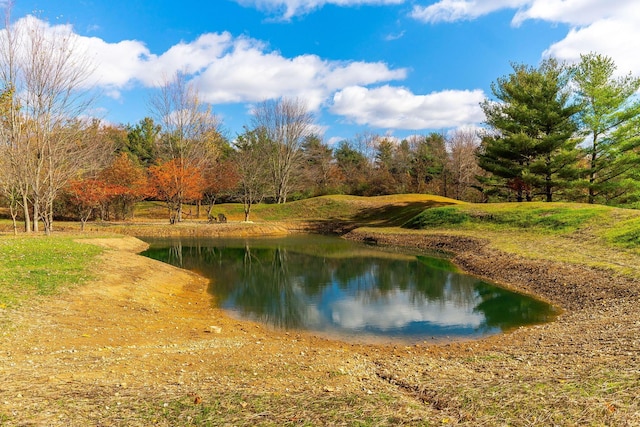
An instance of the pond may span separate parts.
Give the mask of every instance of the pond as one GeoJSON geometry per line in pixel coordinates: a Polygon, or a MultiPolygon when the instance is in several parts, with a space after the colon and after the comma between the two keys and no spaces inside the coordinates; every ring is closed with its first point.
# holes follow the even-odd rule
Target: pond
{"type": "Polygon", "coordinates": [[[142,255],[196,272],[210,279],[209,291],[218,305],[235,317],[258,321],[277,328],[310,330],[322,335],[353,341],[418,341],[483,337],[520,326],[552,321],[557,313],[552,306],[528,296],[516,293],[461,273],[445,258],[422,256],[403,251],[379,248],[334,237],[315,235],[296,235],[282,238],[239,239],[201,238],[143,239],[151,245],[142,255]]]}

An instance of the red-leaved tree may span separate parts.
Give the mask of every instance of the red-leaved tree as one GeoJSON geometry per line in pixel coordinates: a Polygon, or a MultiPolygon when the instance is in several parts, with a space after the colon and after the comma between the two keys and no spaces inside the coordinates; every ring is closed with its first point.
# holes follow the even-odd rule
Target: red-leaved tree
{"type": "Polygon", "coordinates": [[[112,194],[118,192],[118,189],[105,181],[94,178],[87,178],[83,179],[77,179],[70,182],[66,189],[68,200],[76,212],[81,222],[81,230],[84,231],[86,223],[94,213],[95,210],[107,203],[112,194]]]}
{"type": "Polygon", "coordinates": [[[228,159],[217,161],[213,167],[208,169],[205,173],[205,177],[206,185],[204,189],[203,196],[204,203],[208,204],[207,213],[207,217],[211,218],[214,205],[219,198],[224,197],[230,197],[234,195],[240,179],[233,162],[228,159]]]}
{"type": "Polygon", "coordinates": [[[149,168],[151,182],[155,191],[155,196],[166,202],[169,212],[169,219],[172,224],[178,221],[181,216],[182,203],[190,201],[198,201],[202,199],[202,195],[205,187],[205,181],[203,177],[202,171],[196,168],[180,164],[180,159],[173,159],[149,168]]]}
{"type": "Polygon", "coordinates": [[[103,187],[107,192],[108,196],[105,201],[101,206],[102,210],[101,215],[102,219],[109,219],[113,210],[116,219],[125,219],[128,217],[133,217],[134,207],[135,203],[153,195],[153,190],[148,181],[147,175],[142,167],[138,166],[126,153],[122,153],[116,157],[111,165],[100,172],[98,176],[98,180],[103,182],[103,187]]]}

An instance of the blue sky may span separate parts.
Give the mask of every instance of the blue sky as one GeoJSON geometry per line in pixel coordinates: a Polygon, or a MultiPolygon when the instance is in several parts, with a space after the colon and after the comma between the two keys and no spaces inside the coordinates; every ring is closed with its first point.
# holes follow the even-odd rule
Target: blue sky
{"type": "Polygon", "coordinates": [[[399,137],[480,125],[484,119],[478,103],[490,94],[490,83],[511,71],[511,62],[535,65],[544,57],[553,56],[573,63],[583,53],[594,51],[613,57],[622,72],[640,73],[640,3],[636,0],[402,0],[190,0],[172,1],[124,0],[15,0],[11,17],[14,22],[30,14],[52,26],[69,25],[98,66],[95,79],[102,92],[94,113],[113,123],[135,123],[150,114],[146,102],[156,86],[177,71],[185,71],[205,101],[210,102],[232,138],[248,123],[251,106],[263,100],[285,96],[303,99],[314,113],[319,130],[328,142],[353,138],[356,134],[368,132],[399,137]]]}

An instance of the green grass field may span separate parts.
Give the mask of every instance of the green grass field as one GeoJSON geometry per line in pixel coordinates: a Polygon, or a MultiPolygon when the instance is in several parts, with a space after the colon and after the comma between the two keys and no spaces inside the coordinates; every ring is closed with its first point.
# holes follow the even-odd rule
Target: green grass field
{"type": "Polygon", "coordinates": [[[19,305],[28,299],[38,296],[55,294],[62,288],[84,283],[89,277],[89,268],[97,255],[101,253],[101,249],[95,246],[76,242],[70,237],[19,236],[0,236],[0,308],[11,307],[19,305]]]}

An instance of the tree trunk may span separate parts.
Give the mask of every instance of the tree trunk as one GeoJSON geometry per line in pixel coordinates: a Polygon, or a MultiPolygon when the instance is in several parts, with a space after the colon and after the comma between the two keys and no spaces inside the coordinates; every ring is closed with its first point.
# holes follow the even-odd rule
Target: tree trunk
{"type": "Polygon", "coordinates": [[[35,233],[39,232],[39,220],[40,214],[37,200],[34,200],[33,207],[33,230],[35,233]]]}
{"type": "Polygon", "coordinates": [[[10,212],[12,219],[12,223],[13,227],[14,235],[18,235],[17,216],[17,206],[15,206],[15,203],[11,203],[10,208],[10,212]]]}
{"type": "Polygon", "coordinates": [[[22,195],[23,202],[22,204],[23,208],[24,220],[24,229],[25,233],[31,233],[32,230],[31,223],[29,207],[29,201],[27,196],[26,193],[22,195]]]}
{"type": "Polygon", "coordinates": [[[597,137],[594,135],[591,157],[590,162],[589,180],[588,203],[591,204],[595,203],[595,190],[594,186],[596,179],[597,155],[597,137]]]}

